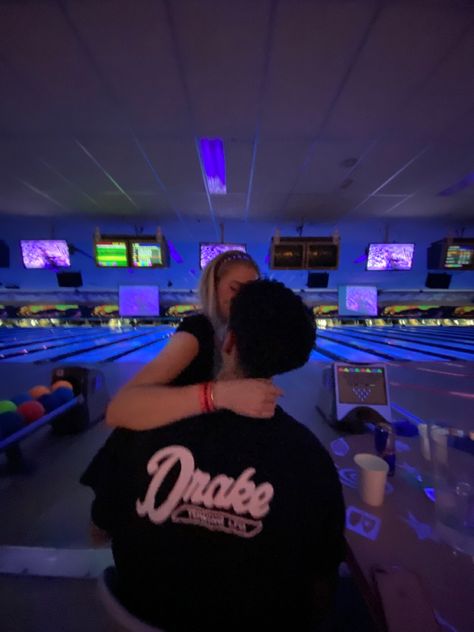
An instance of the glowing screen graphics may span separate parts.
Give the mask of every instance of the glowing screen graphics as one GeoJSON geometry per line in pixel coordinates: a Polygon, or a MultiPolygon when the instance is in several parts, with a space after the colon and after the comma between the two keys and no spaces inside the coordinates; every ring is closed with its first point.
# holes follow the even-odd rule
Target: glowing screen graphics
{"type": "Polygon", "coordinates": [[[95,243],[95,257],[97,265],[101,267],[128,267],[128,258],[127,243],[124,241],[101,241],[95,243]]]}
{"type": "Polygon", "coordinates": [[[290,244],[273,244],[272,249],[271,267],[274,269],[303,269],[305,263],[304,259],[305,250],[303,244],[290,244]]]}
{"type": "Polygon", "coordinates": [[[339,248],[338,244],[309,244],[307,248],[307,256],[306,267],[309,269],[335,269],[338,265],[338,260],[339,248]]]}
{"type": "Polygon", "coordinates": [[[474,244],[452,244],[447,247],[444,263],[444,268],[457,270],[468,269],[474,269],[474,244]]]}
{"type": "Polygon", "coordinates": [[[371,243],[369,246],[367,262],[367,270],[372,271],[399,270],[409,270],[412,268],[414,249],[414,244],[384,243],[371,243]]]}
{"type": "Polygon", "coordinates": [[[355,404],[368,406],[387,405],[387,398],[385,380],[385,372],[383,368],[347,367],[338,366],[337,373],[339,400],[340,404],[355,404]]]}
{"type": "Polygon", "coordinates": [[[154,317],[159,316],[159,290],[157,286],[119,286],[119,314],[123,317],[146,317],[144,316],[154,317]]]}
{"type": "Polygon", "coordinates": [[[338,291],[339,316],[377,316],[378,312],[377,292],[377,288],[373,286],[339,286],[338,291]]]}
{"type": "Polygon", "coordinates": [[[245,244],[217,243],[200,243],[200,264],[201,270],[211,261],[217,256],[222,253],[232,250],[236,250],[246,252],[246,248],[245,244]]]}
{"type": "Polygon", "coordinates": [[[70,257],[67,242],[63,240],[23,240],[20,242],[23,264],[28,269],[48,269],[65,268],[70,267],[70,257]]]}
{"type": "Polygon", "coordinates": [[[132,267],[141,268],[161,267],[163,264],[163,253],[161,244],[156,242],[149,242],[131,241],[131,261],[132,267]]]}

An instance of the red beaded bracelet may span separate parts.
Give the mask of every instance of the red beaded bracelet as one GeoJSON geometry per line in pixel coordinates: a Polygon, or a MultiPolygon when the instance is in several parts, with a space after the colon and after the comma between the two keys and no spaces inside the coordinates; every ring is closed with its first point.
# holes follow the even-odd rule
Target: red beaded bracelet
{"type": "Polygon", "coordinates": [[[209,411],[207,400],[207,383],[203,383],[199,385],[199,394],[200,404],[201,410],[203,414],[208,413],[209,411]]]}
{"type": "Polygon", "coordinates": [[[213,383],[209,381],[206,385],[206,400],[208,411],[209,412],[215,412],[216,408],[214,403],[213,390],[213,383]]]}

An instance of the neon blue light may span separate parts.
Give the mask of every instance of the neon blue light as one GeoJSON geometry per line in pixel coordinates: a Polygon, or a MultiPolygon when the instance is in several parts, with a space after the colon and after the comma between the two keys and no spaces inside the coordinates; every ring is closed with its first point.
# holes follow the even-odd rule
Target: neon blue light
{"type": "Polygon", "coordinates": [[[381,519],[374,515],[357,508],[354,506],[349,506],[346,511],[346,528],[365,538],[375,541],[378,536],[382,522],[381,519]]]}

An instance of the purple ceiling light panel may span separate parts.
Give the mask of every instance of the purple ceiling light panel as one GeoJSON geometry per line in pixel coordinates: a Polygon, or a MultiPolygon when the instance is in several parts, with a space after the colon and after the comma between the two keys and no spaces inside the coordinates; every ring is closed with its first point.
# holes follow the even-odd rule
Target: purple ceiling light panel
{"type": "Polygon", "coordinates": [[[207,187],[210,195],[224,195],[227,193],[226,186],[225,162],[223,141],[220,139],[210,139],[202,138],[200,141],[200,151],[202,164],[206,175],[207,187]]]}

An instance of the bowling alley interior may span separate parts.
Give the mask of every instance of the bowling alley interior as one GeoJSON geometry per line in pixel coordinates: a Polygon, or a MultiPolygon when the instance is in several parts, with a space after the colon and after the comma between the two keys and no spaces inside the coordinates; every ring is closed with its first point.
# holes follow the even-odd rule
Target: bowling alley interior
{"type": "Polygon", "coordinates": [[[158,629],[111,610],[98,588],[106,568],[115,564],[109,542],[97,543],[91,535],[92,491],[78,480],[112,431],[105,420],[108,404],[122,386],[162,352],[184,319],[200,312],[199,281],[207,264],[224,251],[246,252],[257,264],[261,278],[283,282],[305,302],[316,329],[315,344],[304,367],[273,377],[283,392],[278,404],[319,439],[337,468],[345,503],[346,558],[339,568],[340,585],[324,631],[351,632],[473,631],[474,567],[474,2],[461,0],[0,0],[0,509],[0,629],[9,632],[87,632],[158,629]],[[384,474],[376,501],[366,483],[376,470],[384,474]]]}

